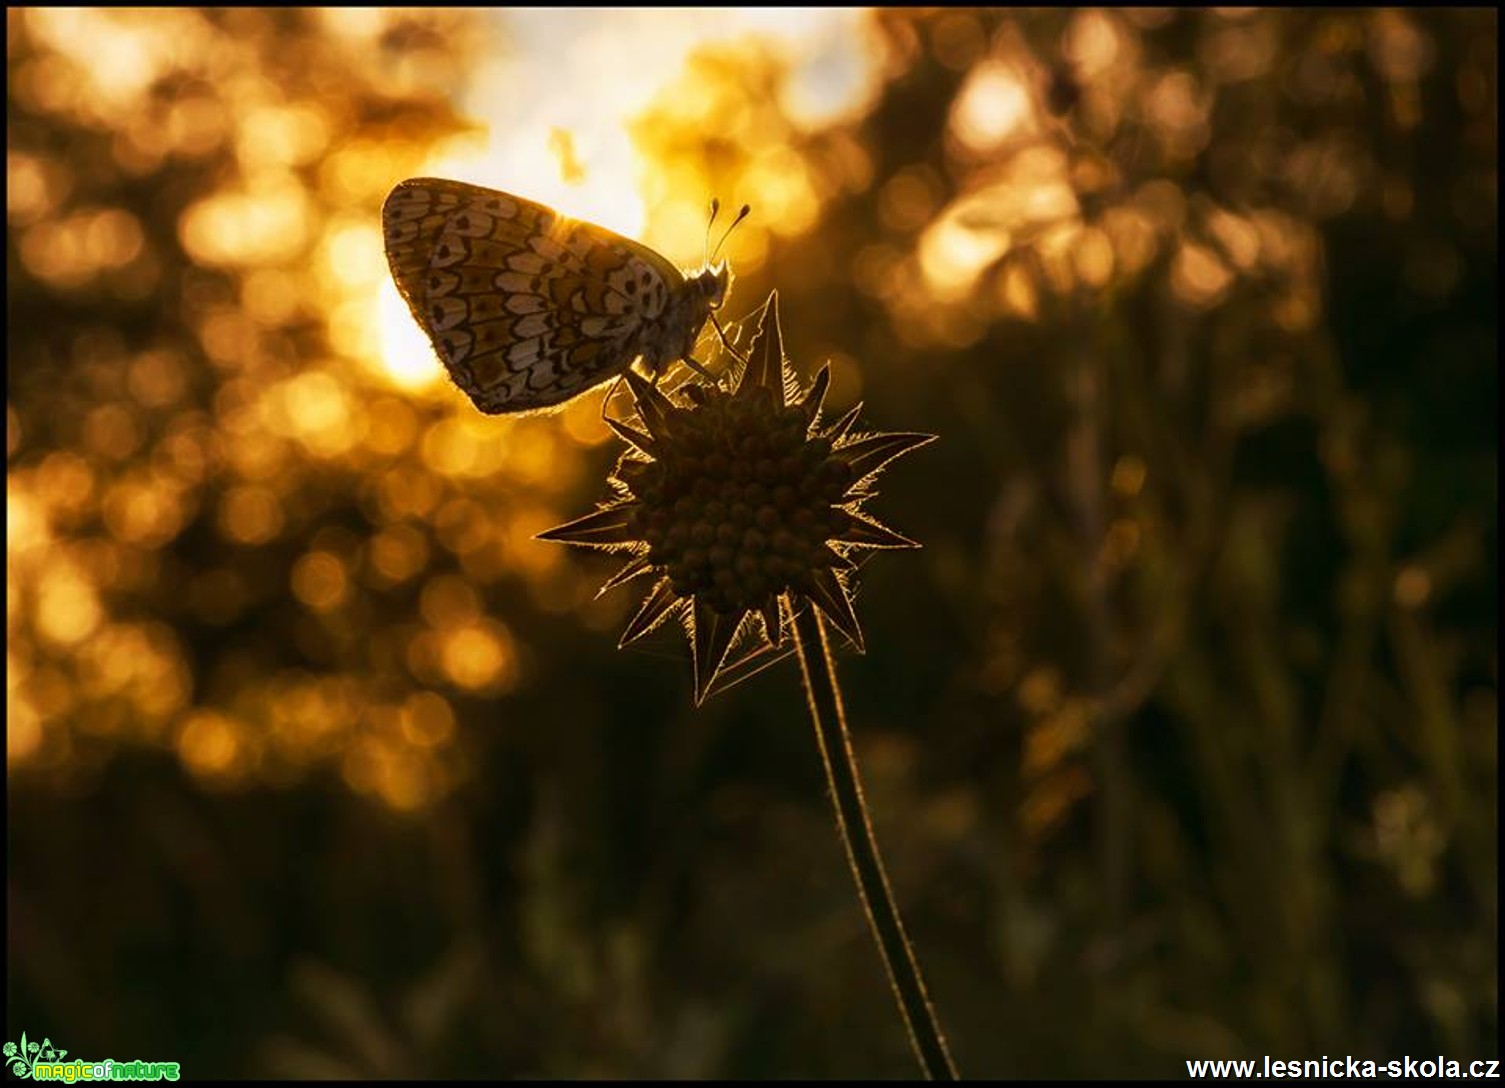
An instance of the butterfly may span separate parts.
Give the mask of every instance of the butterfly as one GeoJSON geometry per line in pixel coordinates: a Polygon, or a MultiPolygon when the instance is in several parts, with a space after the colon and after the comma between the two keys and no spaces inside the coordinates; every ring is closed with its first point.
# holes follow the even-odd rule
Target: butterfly
{"type": "MultiPolygon", "coordinates": [[[[490,414],[525,412],[560,404],[621,374],[640,358],[654,377],[680,358],[705,375],[690,353],[706,323],[725,302],[732,281],[729,267],[709,254],[701,269],[684,272],[652,249],[595,225],[566,217],[546,206],[508,193],[443,179],[415,178],[400,182],[386,198],[382,213],[384,242],[391,274],[416,323],[424,330],[449,374],[480,411],[490,414]]],[[[745,205],[732,227],[748,213],[745,205]]]]}

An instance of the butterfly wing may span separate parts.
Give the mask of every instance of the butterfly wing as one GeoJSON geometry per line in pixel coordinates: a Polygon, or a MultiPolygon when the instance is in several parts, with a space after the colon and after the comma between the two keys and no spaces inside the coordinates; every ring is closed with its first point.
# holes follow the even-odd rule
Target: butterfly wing
{"type": "Polygon", "coordinates": [[[454,380],[483,413],[524,411],[558,404],[624,371],[634,359],[657,342],[656,325],[686,281],[682,273],[658,253],[600,227],[564,217],[546,206],[504,193],[448,180],[421,178],[400,182],[383,207],[384,238],[391,270],[399,291],[454,380]]]}

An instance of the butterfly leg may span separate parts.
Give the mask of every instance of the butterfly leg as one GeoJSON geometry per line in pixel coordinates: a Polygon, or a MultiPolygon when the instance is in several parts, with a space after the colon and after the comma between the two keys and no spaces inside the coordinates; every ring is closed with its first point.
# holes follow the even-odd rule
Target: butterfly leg
{"type": "Polygon", "coordinates": [[[623,378],[619,375],[612,383],[602,400],[600,408],[600,417],[604,424],[608,420],[607,409],[623,383],[623,378]]]}
{"type": "Polygon", "coordinates": [[[725,350],[736,360],[746,365],[749,360],[731,344],[723,327],[713,311],[709,316],[725,350]]]}

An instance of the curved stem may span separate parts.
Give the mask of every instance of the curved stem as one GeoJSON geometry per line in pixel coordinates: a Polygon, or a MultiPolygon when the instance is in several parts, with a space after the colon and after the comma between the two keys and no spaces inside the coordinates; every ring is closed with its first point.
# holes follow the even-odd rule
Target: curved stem
{"type": "Polygon", "coordinates": [[[918,1060],[928,1079],[953,1081],[958,1078],[890,888],[872,830],[847,727],[842,699],[822,618],[814,604],[795,611],[787,598],[784,606],[792,615],[796,650],[835,809],[836,820],[863,903],[918,1060]]]}

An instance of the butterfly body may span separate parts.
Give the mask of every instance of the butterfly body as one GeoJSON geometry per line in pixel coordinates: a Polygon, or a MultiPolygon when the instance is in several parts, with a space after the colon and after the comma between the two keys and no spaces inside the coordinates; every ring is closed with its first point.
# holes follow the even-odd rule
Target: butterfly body
{"type": "Polygon", "coordinates": [[[383,233],[389,265],[401,295],[455,382],[481,411],[494,414],[527,411],[557,405],[626,371],[639,358],[654,375],[690,353],[711,313],[724,302],[731,275],[723,264],[685,273],[651,249],[592,224],[570,219],[543,205],[510,194],[442,179],[416,178],[397,184],[383,206],[383,233]]]}

